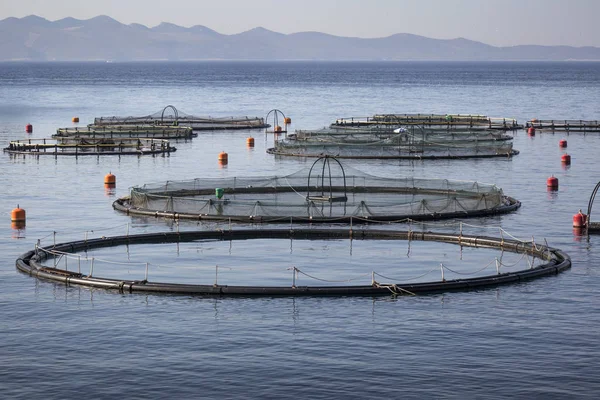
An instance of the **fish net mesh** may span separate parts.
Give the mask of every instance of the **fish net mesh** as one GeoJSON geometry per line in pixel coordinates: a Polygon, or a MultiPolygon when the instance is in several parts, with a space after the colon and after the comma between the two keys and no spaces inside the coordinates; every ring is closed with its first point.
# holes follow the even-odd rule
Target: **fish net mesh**
{"type": "Polygon", "coordinates": [[[133,187],[127,200],[129,209],[154,211],[207,216],[226,219],[241,216],[280,218],[298,217],[309,218],[334,218],[351,216],[369,218],[393,217],[404,218],[427,214],[464,213],[494,210],[507,204],[507,198],[500,189],[494,185],[443,179],[393,178],[374,176],[349,167],[338,169],[332,164],[324,168],[307,168],[287,176],[259,177],[240,177],[209,179],[203,178],[181,181],[170,181],[133,187]]]}
{"type": "Polygon", "coordinates": [[[514,155],[512,136],[498,130],[488,129],[479,130],[471,129],[436,129],[413,126],[402,127],[393,129],[385,125],[326,128],[319,130],[301,130],[276,141],[273,147],[267,151],[273,154],[312,157],[328,155],[340,158],[432,158],[441,157],[446,158],[508,156],[514,155]]]}
{"type": "Polygon", "coordinates": [[[227,117],[222,117],[202,116],[189,114],[179,111],[174,106],[168,106],[163,109],[152,114],[141,116],[114,116],[96,117],[93,124],[97,126],[108,125],[176,125],[196,127],[200,127],[233,128],[239,127],[260,128],[265,127],[264,118],[260,117],[237,116],[227,117]]]}

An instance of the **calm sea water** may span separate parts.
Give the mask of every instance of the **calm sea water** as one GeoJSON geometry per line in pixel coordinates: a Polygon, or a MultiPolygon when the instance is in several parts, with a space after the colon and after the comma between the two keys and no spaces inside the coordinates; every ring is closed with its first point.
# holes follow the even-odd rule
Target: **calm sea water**
{"type": "MultiPolygon", "coordinates": [[[[274,139],[261,131],[201,133],[191,141],[175,143],[179,151],[167,157],[93,157],[63,158],[0,155],[0,215],[0,378],[0,395],[7,398],[111,398],[115,397],[236,398],[597,398],[600,388],[596,374],[600,367],[600,237],[583,238],[572,233],[571,218],[580,208],[586,209],[590,193],[600,178],[597,162],[600,134],[515,133],[514,147],[522,152],[513,159],[349,162],[352,166],[376,175],[430,177],[495,183],[524,204],[517,212],[505,216],[467,221],[472,233],[498,236],[500,228],[520,239],[547,242],[572,256],[573,268],[561,275],[492,290],[399,298],[278,298],[240,299],[121,294],[42,282],[15,271],[15,258],[41,243],[102,236],[136,233],[181,229],[214,229],[215,225],[188,223],[177,227],[168,221],[131,218],[113,211],[111,203],[135,184],[200,177],[283,175],[299,170],[313,161],[274,157],[264,153],[274,139]],[[27,210],[27,229],[12,230],[9,213],[17,204],[27,210]],[[558,140],[566,138],[573,165],[562,167],[558,140]],[[117,189],[108,193],[101,184],[108,171],[117,176],[117,189]],[[551,174],[559,178],[560,191],[549,194],[544,183],[551,174]],[[229,166],[218,167],[217,153],[229,152],[229,166]],[[244,139],[252,134],[257,147],[247,150],[244,139]]],[[[49,137],[59,127],[72,126],[71,117],[78,116],[83,126],[97,116],[151,114],[171,104],[184,113],[215,116],[264,116],[275,107],[293,119],[292,129],[318,129],[341,117],[367,116],[378,113],[472,113],[515,118],[522,123],[532,118],[600,119],[600,63],[282,63],[210,62],[206,63],[0,64],[0,146],[16,139],[49,137]],[[23,131],[27,122],[35,126],[32,136],[23,131]]],[[[337,253],[348,256],[347,249],[311,253],[315,261],[336,268],[337,253]]],[[[260,246],[248,246],[247,261],[253,264],[271,255],[260,246]]],[[[446,256],[416,250],[410,255],[418,261],[446,256]]],[[[442,223],[424,227],[433,230],[454,230],[442,223]]],[[[385,250],[372,248],[373,259],[385,250]]]]}

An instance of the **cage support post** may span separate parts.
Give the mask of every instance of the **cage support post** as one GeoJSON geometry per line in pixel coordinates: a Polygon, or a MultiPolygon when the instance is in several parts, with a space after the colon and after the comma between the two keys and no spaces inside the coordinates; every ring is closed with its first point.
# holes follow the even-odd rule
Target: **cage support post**
{"type": "Polygon", "coordinates": [[[444,272],[444,268],[443,263],[440,263],[441,273],[441,278],[442,282],[445,282],[444,272]]]}

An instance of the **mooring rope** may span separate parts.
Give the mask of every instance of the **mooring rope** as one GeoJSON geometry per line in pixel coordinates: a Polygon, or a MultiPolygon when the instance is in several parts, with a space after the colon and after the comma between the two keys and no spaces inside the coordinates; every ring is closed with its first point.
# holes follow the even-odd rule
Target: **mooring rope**
{"type": "Polygon", "coordinates": [[[306,273],[297,268],[294,268],[296,272],[304,275],[312,279],[319,281],[331,283],[342,283],[355,281],[355,280],[363,278],[366,276],[370,276],[372,274],[370,273],[361,275],[355,278],[348,279],[344,280],[328,280],[316,277],[306,273]]]}
{"type": "MultiPolygon", "coordinates": [[[[517,266],[523,259],[527,254],[526,252],[522,253],[520,258],[513,264],[506,264],[499,260],[500,261],[498,261],[500,265],[507,268],[511,268],[517,266]]],[[[535,259],[537,257],[533,257],[535,261],[535,259]]]]}
{"type": "MultiPolygon", "coordinates": [[[[436,267],[435,267],[423,274],[415,277],[409,278],[404,278],[401,280],[405,281],[408,281],[418,279],[423,277],[429,274],[438,268],[436,267]]],[[[392,278],[386,276],[378,273],[377,272],[373,272],[373,274],[388,280],[393,281],[400,281],[400,279],[392,278]]]]}
{"type": "Polygon", "coordinates": [[[388,289],[393,295],[399,295],[402,293],[401,292],[414,296],[416,296],[416,294],[405,289],[397,286],[397,284],[381,284],[377,282],[372,283],[375,287],[388,289]]]}
{"type": "Polygon", "coordinates": [[[482,268],[478,270],[472,272],[466,273],[459,272],[449,268],[446,266],[442,264],[443,268],[449,271],[458,275],[474,275],[481,272],[482,271],[489,267],[491,264],[495,262],[495,260],[492,260],[482,268]]]}

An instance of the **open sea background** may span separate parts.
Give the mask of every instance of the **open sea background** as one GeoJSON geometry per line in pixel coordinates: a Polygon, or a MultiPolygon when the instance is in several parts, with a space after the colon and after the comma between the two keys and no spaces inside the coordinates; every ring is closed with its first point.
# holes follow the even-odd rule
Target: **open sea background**
{"type": "MultiPolygon", "coordinates": [[[[201,132],[192,141],[174,143],[178,150],[168,157],[40,157],[0,154],[0,397],[17,399],[108,398],[358,398],[597,398],[600,391],[600,294],[600,236],[580,237],[571,230],[572,215],[585,208],[599,177],[600,133],[538,133],[531,138],[523,130],[515,132],[514,146],[521,153],[511,159],[412,161],[347,161],[352,166],[374,175],[446,178],[494,183],[524,204],[517,212],[498,217],[468,220],[468,233],[498,236],[500,227],[518,239],[546,242],[569,253],[573,268],[559,275],[490,290],[399,298],[227,298],[126,294],[42,282],[16,271],[15,258],[33,248],[39,238],[43,244],[72,240],[90,236],[108,236],[135,233],[183,229],[215,229],[215,224],[182,223],[178,228],[170,221],[131,218],[112,210],[112,202],[137,184],[204,177],[287,175],[311,164],[314,160],[275,157],[266,153],[273,136],[262,131],[201,132]],[[12,230],[9,213],[18,204],[27,211],[27,228],[12,230]],[[118,178],[115,192],[104,190],[103,177],[110,171],[118,178]],[[561,182],[558,193],[547,192],[545,180],[553,173],[561,182]],[[220,168],[216,155],[221,151],[229,152],[229,165],[220,168]],[[572,156],[572,166],[563,168],[559,157],[566,151],[572,156]],[[245,138],[255,136],[256,148],[246,149],[245,138]],[[558,140],[568,139],[568,149],[559,149],[558,140]]],[[[341,117],[369,116],[378,113],[470,113],[518,119],[600,119],[600,63],[497,62],[493,63],[347,62],[191,62],[181,63],[0,63],[0,144],[5,148],[11,139],[48,138],[59,127],[72,126],[71,117],[78,116],[83,126],[98,116],[151,114],[170,104],[187,114],[218,116],[264,116],[275,107],[293,119],[292,129],[318,129],[341,117]],[[34,124],[33,135],[23,132],[26,123],[34,124]]],[[[349,254],[334,247],[311,256],[326,267],[349,254]]],[[[259,246],[250,246],[246,256],[254,261],[270,257],[259,246]]],[[[421,228],[436,231],[457,229],[438,222],[421,228]]],[[[438,265],[437,254],[413,253],[417,260],[430,256],[432,265],[438,265]]],[[[375,264],[382,249],[371,252],[375,264]]]]}

